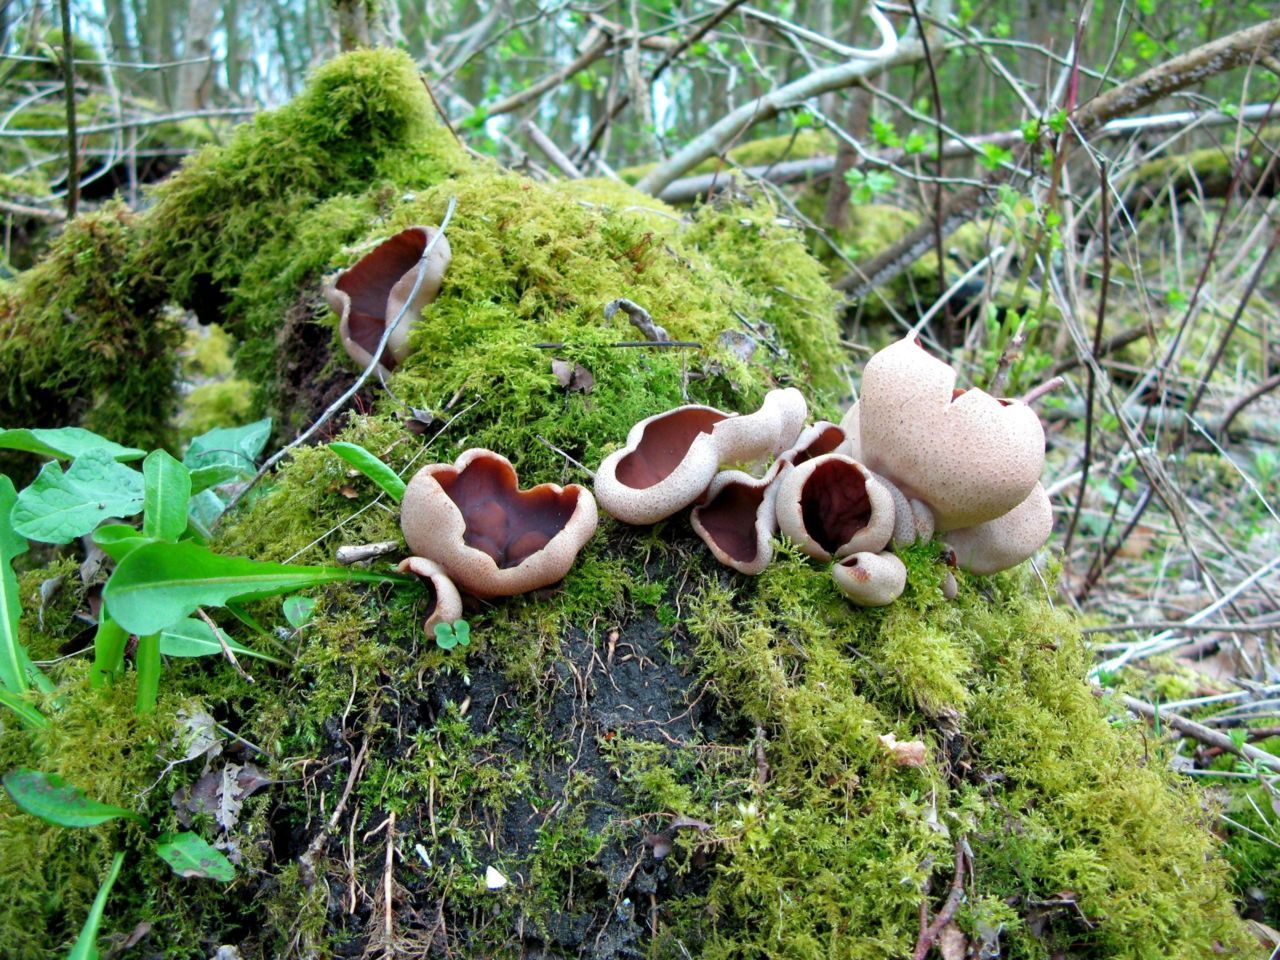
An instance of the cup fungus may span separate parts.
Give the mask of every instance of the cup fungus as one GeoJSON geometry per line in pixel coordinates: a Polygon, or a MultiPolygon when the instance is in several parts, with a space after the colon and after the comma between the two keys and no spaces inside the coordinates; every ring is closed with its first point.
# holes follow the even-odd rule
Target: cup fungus
{"type": "Polygon", "coordinates": [[[798,465],[820,456],[832,453],[841,453],[847,442],[847,436],[843,428],[825,421],[818,421],[804,428],[791,447],[779,455],[780,462],[798,465]]]}
{"type": "Polygon", "coordinates": [[[987,575],[1011,568],[1030,557],[1048,540],[1053,524],[1051,504],[1042,485],[1037,482],[1029,496],[1012,510],[998,518],[970,528],[950,531],[944,539],[954,552],[958,568],[974,574],[987,575]]]}
{"type": "Polygon", "coordinates": [[[862,461],[861,439],[860,400],[855,400],[847,410],[839,425],[845,436],[845,440],[839,449],[833,451],[856,460],[862,461]]]}
{"type": "Polygon", "coordinates": [[[834,453],[811,459],[783,472],[777,496],[776,507],[778,526],[809,556],[822,561],[864,551],[878,552],[888,544],[894,530],[895,514],[893,498],[888,489],[861,463],[834,453]]]}
{"type": "Polygon", "coordinates": [[[408,339],[411,328],[419,319],[424,308],[436,299],[451,256],[447,237],[441,236],[424,263],[422,255],[437,232],[436,227],[414,225],[385,240],[327,285],[324,292],[330,307],[341,316],[339,333],[346,352],[362,367],[368,366],[387,325],[395,320],[411,294],[421,271],[424,275],[416,293],[389,339],[379,362],[387,373],[408,356],[408,339]]]}
{"type": "Polygon", "coordinates": [[[483,448],[465,451],[452,465],[434,463],[419,470],[407,485],[402,502],[401,525],[409,547],[415,555],[435,562],[461,589],[482,599],[518,594],[556,583],[566,575],[577,555],[595,531],[598,519],[595,501],[590,492],[577,485],[543,484],[522,492],[514,468],[504,457],[483,448]]]}
{"type": "Polygon", "coordinates": [[[832,568],[832,576],[837,586],[852,603],[861,606],[884,606],[896,600],[903,592],[906,582],[906,568],[902,561],[892,553],[858,552],[837,562],[832,568]]]}
{"type": "Polygon", "coordinates": [[[688,405],[644,419],[630,429],[625,446],[606,457],[596,472],[595,493],[603,509],[615,518],[631,524],[651,524],[672,515],[701,498],[722,466],[755,461],[788,448],[800,433],[807,407],[798,389],[770,390],[759,412],[741,417],[704,406],[688,405]]]}
{"type": "Polygon", "coordinates": [[[777,528],[775,502],[779,486],[775,479],[783,462],[779,459],[761,479],[737,470],[722,471],[714,478],[703,503],[692,510],[691,521],[694,530],[708,546],[719,562],[747,575],[759,575],[768,565],[773,557],[772,537],[777,528]]]}
{"type": "Polygon", "coordinates": [[[978,389],[955,390],[955,369],[928,354],[914,338],[905,338],[874,354],[864,369],[859,409],[860,444],[865,464],[895,483],[907,497],[923,501],[933,512],[939,532],[973,527],[1001,516],[1024,502],[1038,481],[1044,462],[1044,433],[1037,414],[1021,401],[997,399],[978,389]]]}
{"type": "Polygon", "coordinates": [[[463,610],[461,597],[456,587],[439,565],[423,557],[414,556],[405,559],[398,565],[397,570],[402,573],[412,573],[421,579],[430,592],[432,605],[428,616],[424,624],[424,630],[428,637],[432,637],[435,626],[441,623],[453,623],[463,617],[463,610]]]}

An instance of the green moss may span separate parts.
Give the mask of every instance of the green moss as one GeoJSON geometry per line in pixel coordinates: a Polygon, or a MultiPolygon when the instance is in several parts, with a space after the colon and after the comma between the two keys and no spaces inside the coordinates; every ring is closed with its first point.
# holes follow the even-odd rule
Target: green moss
{"type": "MultiPolygon", "coordinates": [[[[906,551],[910,587],[894,607],[853,610],[824,571],[784,543],[764,575],[747,579],[716,568],[681,517],[648,530],[606,522],[561,586],[468,609],[472,646],[444,653],[422,631],[425,590],[338,586],[320,592],[313,622],[277,635],[289,667],[253,664],[253,685],[219,662],[167,665],[161,712],[145,723],[132,717],[128,681],[101,696],[84,689],[82,661],[55,668],[67,704],[53,732],[5,737],[0,759],[63,771],[110,798],[134,797],[161,827],[171,822],[168,795],[197,772],[183,767],[138,801],[157,776],[177,705],[192,696],[266,752],[278,784],[246,805],[242,885],[226,891],[174,882],[142,858],[111,921],[127,930],[143,916],[164,920],[152,950],[192,956],[198,943],[235,935],[246,955],[336,951],[377,945],[390,813],[395,813],[393,921],[406,950],[497,957],[610,950],[662,957],[903,957],[915,947],[922,901],[938,909],[963,837],[975,863],[959,925],[970,938],[993,926],[1004,957],[1204,957],[1245,948],[1201,793],[1176,781],[1160,754],[1084,683],[1090,651],[1030,571],[962,580],[957,600],[944,602],[936,545],[906,551]],[[324,826],[360,753],[367,759],[313,886],[304,882],[297,859],[324,826]],[[710,826],[676,831],[674,853],[659,865],[641,842],[681,814],[710,826]],[[925,766],[898,767],[880,737],[925,743],[925,766]],[[1066,891],[1080,904],[1038,921],[1039,904],[1066,891]],[[92,754],[89,726],[107,724],[106,747],[92,754]],[[484,888],[486,866],[510,879],[502,892],[484,888]]],[[[823,415],[843,380],[826,275],[768,204],[702,208],[680,223],[618,190],[594,200],[466,161],[431,119],[405,57],[368,51],[324,67],[304,96],[206,153],[160,194],[144,257],[188,298],[215,289],[239,345],[238,371],[272,379],[284,309],[334,327],[315,299],[316,280],[402,225],[439,222],[450,196],[458,199],[449,235],[454,257],[440,297],[410,337],[414,350],[365,414],[348,418],[335,436],[362,444],[402,475],[476,445],[510,456],[526,484],[584,478],[552,445],[593,468],[639,418],[688,400],[747,411],[776,383],[797,383],[823,415]],[[621,314],[606,322],[602,306],[618,296],[634,299],[691,349],[617,348],[636,334],[621,314]],[[565,393],[550,370],[554,356],[587,366],[596,381],[591,393],[565,393]],[[748,360],[730,354],[719,335],[750,328],[762,343],[748,360]],[[405,429],[403,404],[436,414],[426,440],[405,429]]],[[[329,562],[337,545],[399,539],[395,504],[323,447],[300,448],[224,526],[216,548],[260,559],[329,562]]],[[[46,887],[20,888],[0,921],[0,945],[20,942],[27,956],[56,956],[94,888],[112,844],[138,841],[108,832],[90,848],[64,832],[42,840],[28,818],[0,837],[11,856],[35,843],[46,887]]],[[[49,657],[70,629],[68,605],[44,629],[23,619],[31,648],[49,657]]],[[[283,626],[274,602],[254,606],[268,630],[283,626]]],[[[22,584],[27,596],[45,572],[30,572],[22,584]]]]}
{"type": "Polygon", "coordinates": [[[135,268],[131,259],[137,247],[137,218],[120,203],[111,203],[70,223],[44,259],[0,295],[0,427],[81,425],[113,439],[146,447],[163,446],[169,437],[166,424],[175,406],[176,350],[182,338],[174,321],[160,310],[163,294],[154,277],[135,268]]]}
{"type": "Polygon", "coordinates": [[[251,421],[254,413],[252,403],[253,385],[247,381],[235,378],[197,386],[182,401],[182,411],[178,424],[180,441],[183,443],[216,427],[228,427],[242,425],[251,421]]]}

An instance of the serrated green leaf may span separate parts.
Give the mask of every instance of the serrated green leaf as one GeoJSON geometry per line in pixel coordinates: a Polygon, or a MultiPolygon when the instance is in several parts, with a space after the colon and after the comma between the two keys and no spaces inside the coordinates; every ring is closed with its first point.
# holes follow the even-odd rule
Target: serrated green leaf
{"type": "Polygon", "coordinates": [[[244,475],[242,470],[230,464],[212,464],[190,470],[191,488],[191,493],[193,497],[211,488],[236,479],[244,475]]]}
{"type": "Polygon", "coordinates": [[[190,470],[162,449],[149,453],[143,463],[144,489],[144,508],[143,531],[145,536],[163,540],[176,541],[186,529],[188,508],[192,486],[190,470]]]}
{"type": "Polygon", "coordinates": [[[6,707],[15,713],[22,725],[28,729],[36,729],[48,727],[49,721],[40,712],[20,695],[0,687],[0,705],[6,707]]]}
{"type": "Polygon", "coordinates": [[[89,799],[80,789],[68,784],[60,776],[27,769],[14,769],[3,776],[3,785],[13,801],[23,811],[53,824],[75,828],[95,826],[114,819],[125,818],[145,824],[145,819],[135,812],[89,799]]]}
{"type": "Polygon", "coordinates": [[[92,536],[93,542],[117,564],[134,550],[141,546],[158,541],[147,536],[132,526],[125,524],[106,524],[94,529],[92,536]]]}
{"type": "Polygon", "coordinates": [[[272,421],[269,417],[247,425],[231,428],[216,428],[192,440],[183,458],[183,463],[192,470],[217,465],[229,465],[239,470],[242,475],[252,475],[256,469],[256,459],[264,447],[270,435],[272,421]]]}
{"type": "Polygon", "coordinates": [[[326,583],[355,581],[409,583],[413,578],[350,569],[277,564],[221,555],[190,542],[150,544],[135,550],[118,565],[102,593],[110,615],[125,629],[139,635],[157,633],[191,614],[198,606],[221,606],[234,599],[247,600],[279,595],[326,583]]]}
{"type": "Polygon", "coordinates": [[[140,459],[146,451],[135,448],[123,446],[80,427],[65,427],[54,429],[14,429],[0,430],[0,448],[23,451],[43,456],[64,459],[74,459],[93,449],[107,451],[116,461],[126,461],[140,459]]]}
{"type": "Polygon", "coordinates": [[[283,613],[286,619],[293,628],[299,629],[311,621],[316,603],[314,598],[296,595],[285,599],[282,606],[283,613]]]}
{"type": "Polygon", "coordinates": [[[362,446],[346,442],[329,443],[329,448],[343,460],[378,485],[381,489],[398,502],[402,499],[406,486],[405,482],[386,464],[362,446]]]}
{"type": "Polygon", "coordinates": [[[143,505],[144,487],[142,474],[115,461],[105,450],[90,450],[76,459],[65,473],[57,460],[46,463],[32,484],[19,493],[11,515],[13,528],[27,538],[55,544],[66,543],[93,530],[103,520],[130,516],[139,512],[143,505]]]}
{"type": "Polygon", "coordinates": [[[218,638],[219,634],[230,650],[238,656],[246,656],[281,664],[279,659],[249,648],[234,640],[221,629],[216,633],[203,619],[187,618],[162,631],[160,635],[160,651],[164,656],[189,658],[214,655],[223,656],[223,650],[218,638]]]}
{"type": "Polygon", "coordinates": [[[79,935],[68,956],[68,960],[98,960],[99,954],[97,948],[98,931],[103,917],[105,906],[111,890],[120,872],[124,858],[124,852],[117,852],[114,856],[109,870],[100,887],[79,935]]]}
{"type": "Polygon", "coordinates": [[[192,831],[183,833],[165,835],[156,842],[156,852],[171,868],[175,874],[181,877],[211,879],[223,882],[231,882],[235,876],[234,868],[224,855],[192,831]]]}

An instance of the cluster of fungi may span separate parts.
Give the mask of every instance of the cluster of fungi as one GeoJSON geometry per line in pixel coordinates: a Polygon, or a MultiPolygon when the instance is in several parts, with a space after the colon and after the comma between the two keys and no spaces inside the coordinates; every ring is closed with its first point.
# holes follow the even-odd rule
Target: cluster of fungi
{"type": "MultiPolygon", "coordinates": [[[[958,568],[974,574],[992,574],[1023,562],[1045,543],[1053,526],[1050,505],[1039,479],[1044,460],[1044,432],[1037,416],[1026,403],[995,398],[980,390],[955,390],[955,369],[928,354],[915,337],[904,338],[872,356],[864,370],[861,395],[838,425],[821,421],[805,427],[806,405],[798,390],[772,390],[757,413],[738,417],[706,407],[687,406],[640,421],[630,432],[626,446],[605,459],[597,473],[595,491],[604,511],[628,523],[653,523],[692,505],[692,525],[719,561],[745,574],[760,574],[772,559],[772,537],[779,530],[816,561],[833,562],[832,575],[839,589],[856,605],[879,606],[893,602],[906,586],[906,567],[890,549],[939,536],[958,568]],[[764,466],[759,475],[734,466],[764,466]]],[[[947,591],[954,591],[954,580],[948,572],[947,591]]]]}
{"type": "MultiPolygon", "coordinates": [[[[631,428],[624,446],[604,459],[595,475],[595,495],[581,486],[546,484],[520,491],[515,470],[505,458],[487,449],[466,450],[453,464],[431,464],[418,471],[407,486],[402,505],[402,528],[412,555],[399,566],[426,582],[434,597],[427,630],[462,616],[461,591],[484,600],[551,586],[563,578],[598,525],[597,500],[608,515],[628,524],[654,524],[692,506],[691,525],[720,562],[746,575],[759,575],[772,560],[774,535],[780,530],[812,559],[830,563],[835,584],[854,605],[879,606],[891,603],[905,590],[906,567],[892,550],[937,536],[954,567],[978,575],[994,574],[1026,560],[1047,541],[1052,525],[1051,507],[1039,479],[1044,463],[1044,432],[1036,413],[1023,401],[996,398],[979,389],[957,390],[955,370],[909,336],[874,354],[864,369],[861,394],[838,425],[823,421],[807,425],[807,403],[796,388],[770,390],[758,411],[744,416],[691,404],[644,419],[631,428]]],[[[438,292],[451,255],[443,236],[429,249],[436,227],[411,227],[386,240],[328,286],[325,294],[341,318],[340,337],[351,357],[369,366],[390,322],[406,321],[393,331],[378,361],[386,371],[404,359],[410,326],[438,292]]],[[[943,590],[953,596],[956,582],[949,570],[943,590]]]]}

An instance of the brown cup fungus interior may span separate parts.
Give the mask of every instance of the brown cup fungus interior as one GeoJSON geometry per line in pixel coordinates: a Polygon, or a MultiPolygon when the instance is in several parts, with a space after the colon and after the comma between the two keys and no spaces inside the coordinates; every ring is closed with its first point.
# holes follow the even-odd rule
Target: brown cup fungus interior
{"type": "Polygon", "coordinates": [[[866,477],[856,465],[840,460],[830,460],[819,464],[805,482],[801,495],[801,508],[805,529],[817,544],[829,553],[834,553],[868,525],[871,519],[871,501],[866,488],[866,477]]]}
{"type": "Polygon", "coordinates": [[[838,426],[830,424],[821,429],[815,438],[803,447],[795,448],[793,453],[786,457],[792,464],[798,465],[820,456],[832,453],[845,441],[846,436],[844,430],[838,426]]]}
{"type": "MultiPolygon", "coordinates": [[[[387,316],[388,298],[395,284],[413,269],[421,259],[429,239],[425,230],[413,228],[401,232],[385,240],[372,252],[343,274],[334,286],[350,298],[347,326],[349,338],[372,356],[387,326],[396,317],[387,316]]],[[[395,369],[396,360],[387,349],[378,361],[388,370],[395,369]]],[[[415,319],[406,315],[401,321],[402,326],[415,319]]]]}
{"type": "Polygon", "coordinates": [[[573,489],[556,492],[547,484],[524,492],[518,490],[516,476],[505,463],[487,457],[474,459],[462,472],[440,471],[434,479],[457,507],[465,522],[464,541],[468,546],[488,554],[501,569],[514,567],[547,545],[554,536],[562,531],[577,507],[578,491],[573,489]]]}
{"type": "Polygon", "coordinates": [[[755,525],[757,513],[767,491],[767,486],[753,487],[738,483],[730,483],[708,503],[698,508],[698,518],[700,523],[721,550],[742,564],[749,564],[757,558],[758,544],[755,525]]]}
{"type": "Polygon", "coordinates": [[[708,408],[692,408],[678,410],[647,425],[636,448],[619,462],[616,471],[617,480],[624,485],[636,489],[647,489],[663,481],[681,464],[692,445],[701,434],[709,434],[716,425],[728,418],[727,414],[708,408]]]}

